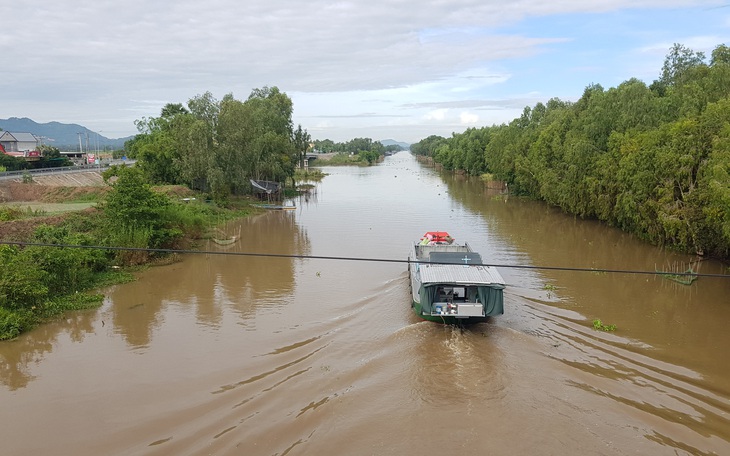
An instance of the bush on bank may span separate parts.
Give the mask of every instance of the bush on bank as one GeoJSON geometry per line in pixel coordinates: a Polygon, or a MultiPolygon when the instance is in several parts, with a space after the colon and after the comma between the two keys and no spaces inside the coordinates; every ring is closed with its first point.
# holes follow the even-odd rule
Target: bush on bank
{"type": "MultiPolygon", "coordinates": [[[[82,293],[100,282],[102,268],[106,267],[108,260],[102,250],[32,246],[24,248],[4,245],[0,247],[0,340],[12,338],[34,326],[41,321],[58,316],[68,310],[77,310],[100,305],[102,296],[82,293]]],[[[59,242],[70,243],[81,240],[68,235],[63,228],[41,226],[30,242],[46,242],[50,236],[59,242]]]]}

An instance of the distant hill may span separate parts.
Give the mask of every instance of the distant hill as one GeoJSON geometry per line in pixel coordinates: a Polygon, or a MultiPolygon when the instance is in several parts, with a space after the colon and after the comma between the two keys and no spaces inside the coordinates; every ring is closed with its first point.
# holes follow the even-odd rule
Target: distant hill
{"type": "Polygon", "coordinates": [[[122,149],[125,142],[134,136],[114,139],[107,138],[78,124],[65,124],[57,122],[42,123],[38,123],[28,118],[20,118],[12,117],[7,119],[0,119],[0,128],[6,131],[15,132],[31,133],[38,137],[43,137],[43,143],[56,147],[61,150],[79,150],[79,133],[81,134],[82,142],[85,151],[87,147],[87,134],[89,149],[94,150],[98,147],[100,149],[122,149]]]}
{"type": "MultiPolygon", "coordinates": [[[[43,143],[63,150],[79,150],[79,133],[85,150],[87,146],[87,134],[89,148],[94,151],[97,147],[97,139],[99,149],[122,149],[126,141],[133,138],[134,136],[112,139],[99,135],[85,127],[77,124],[67,124],[56,122],[38,123],[28,118],[11,117],[7,119],[0,119],[0,129],[7,131],[30,133],[43,138],[43,143]]],[[[410,144],[389,139],[379,141],[385,146],[398,145],[405,150],[410,149],[410,144]]]]}
{"type": "Polygon", "coordinates": [[[392,139],[387,139],[385,140],[381,140],[380,143],[384,146],[394,145],[398,145],[402,147],[405,151],[410,149],[410,144],[403,142],[399,142],[392,139]]]}

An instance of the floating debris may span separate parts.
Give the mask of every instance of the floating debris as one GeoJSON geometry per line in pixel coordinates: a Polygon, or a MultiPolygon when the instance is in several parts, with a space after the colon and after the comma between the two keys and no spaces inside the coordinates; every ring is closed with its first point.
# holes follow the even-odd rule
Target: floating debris
{"type": "Polygon", "coordinates": [[[687,266],[683,263],[679,264],[675,262],[674,264],[670,266],[668,270],[656,271],[658,274],[667,279],[683,285],[691,285],[698,277],[698,272],[694,270],[692,266],[687,266]]]}

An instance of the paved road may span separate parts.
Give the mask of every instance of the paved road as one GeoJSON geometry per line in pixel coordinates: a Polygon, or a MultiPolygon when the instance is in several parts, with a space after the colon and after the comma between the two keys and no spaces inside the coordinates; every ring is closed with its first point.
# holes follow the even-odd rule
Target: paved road
{"type": "Polygon", "coordinates": [[[112,164],[123,164],[130,165],[136,162],[133,160],[113,160],[104,163],[101,165],[80,165],[65,167],[51,168],[17,171],[12,171],[0,173],[0,181],[7,180],[13,180],[20,181],[25,173],[29,173],[34,178],[42,176],[59,175],[79,173],[85,173],[94,172],[98,173],[105,169],[112,164]]]}

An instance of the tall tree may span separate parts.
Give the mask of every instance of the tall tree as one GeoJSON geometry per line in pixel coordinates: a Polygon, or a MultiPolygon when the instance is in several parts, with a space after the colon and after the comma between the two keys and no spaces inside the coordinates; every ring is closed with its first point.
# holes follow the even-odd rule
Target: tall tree
{"type": "Polygon", "coordinates": [[[210,92],[205,92],[204,94],[195,96],[188,101],[188,107],[191,113],[197,118],[206,122],[212,132],[216,131],[217,121],[220,109],[219,101],[214,98],[210,92]]]}
{"type": "Polygon", "coordinates": [[[183,105],[179,103],[168,103],[161,109],[161,117],[166,118],[171,118],[179,114],[184,114],[188,113],[187,109],[183,105]]]}
{"type": "Polygon", "coordinates": [[[666,57],[662,69],[662,73],[659,81],[666,86],[671,86],[681,82],[689,70],[703,64],[705,57],[704,52],[696,52],[678,43],[675,43],[666,57]]]}
{"type": "Polygon", "coordinates": [[[712,67],[718,64],[730,64],[730,47],[723,44],[721,44],[714,49],[711,54],[711,61],[710,63],[712,67]]]}
{"type": "Polygon", "coordinates": [[[307,131],[302,129],[301,125],[298,125],[297,129],[294,132],[293,143],[295,150],[299,155],[299,164],[300,168],[304,168],[304,162],[306,159],[306,153],[310,146],[311,136],[307,131]]]}

